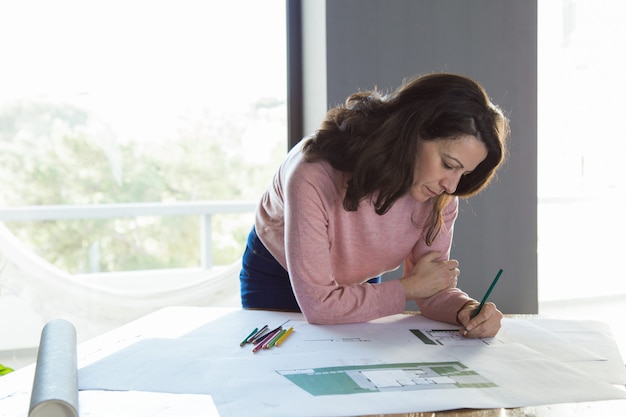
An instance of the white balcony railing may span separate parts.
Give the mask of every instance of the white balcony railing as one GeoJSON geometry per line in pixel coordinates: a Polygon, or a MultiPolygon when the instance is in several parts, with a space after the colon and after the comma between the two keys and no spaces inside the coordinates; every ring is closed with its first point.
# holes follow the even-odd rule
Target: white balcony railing
{"type": "Polygon", "coordinates": [[[204,202],[138,203],[103,204],[95,205],[47,205],[0,208],[0,222],[25,221],[68,220],[91,219],[107,219],[128,217],[151,216],[200,216],[201,221],[200,232],[200,250],[201,268],[206,269],[211,269],[213,265],[211,216],[217,214],[252,213],[255,209],[257,203],[242,201],[208,201],[204,202]]]}
{"type": "Polygon", "coordinates": [[[239,305],[239,279],[240,261],[227,265],[213,265],[211,219],[215,214],[253,213],[256,205],[250,202],[226,201],[204,202],[144,203],[89,205],[61,205],[0,208],[0,317],[11,317],[11,320],[0,320],[0,362],[18,367],[34,361],[41,328],[48,320],[60,317],[70,320],[76,327],[79,341],[83,341],[163,307],[179,305],[234,307],[239,305]],[[103,273],[73,274],[62,271],[30,251],[4,224],[16,221],[27,222],[90,219],[110,219],[140,216],[200,216],[201,268],[188,268],[164,270],[120,271],[103,273]]]}

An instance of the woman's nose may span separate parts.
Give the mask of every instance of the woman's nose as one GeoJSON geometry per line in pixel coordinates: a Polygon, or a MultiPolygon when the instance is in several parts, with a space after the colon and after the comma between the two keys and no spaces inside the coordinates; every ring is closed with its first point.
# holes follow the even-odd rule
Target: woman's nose
{"type": "Polygon", "coordinates": [[[442,180],[440,184],[441,186],[447,194],[453,194],[456,190],[457,187],[460,180],[460,176],[450,176],[443,179],[442,180]]]}

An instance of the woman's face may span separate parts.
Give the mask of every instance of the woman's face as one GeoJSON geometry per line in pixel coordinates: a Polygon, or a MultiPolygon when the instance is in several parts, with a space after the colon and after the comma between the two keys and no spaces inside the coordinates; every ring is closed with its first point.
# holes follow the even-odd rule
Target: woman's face
{"type": "Polygon", "coordinates": [[[451,194],[455,191],[462,176],[471,172],[486,158],[487,154],[486,146],[474,136],[466,135],[453,139],[421,140],[418,145],[417,155],[413,183],[410,190],[411,195],[417,202],[424,202],[444,192],[451,194]]]}

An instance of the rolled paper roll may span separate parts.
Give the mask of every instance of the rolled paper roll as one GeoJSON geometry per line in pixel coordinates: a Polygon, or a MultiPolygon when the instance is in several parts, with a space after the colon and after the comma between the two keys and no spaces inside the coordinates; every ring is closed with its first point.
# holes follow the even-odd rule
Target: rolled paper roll
{"type": "Polygon", "coordinates": [[[62,319],[58,319],[48,322],[43,328],[38,352],[28,417],[78,417],[77,353],[76,342],[76,330],[70,322],[62,319]]]}

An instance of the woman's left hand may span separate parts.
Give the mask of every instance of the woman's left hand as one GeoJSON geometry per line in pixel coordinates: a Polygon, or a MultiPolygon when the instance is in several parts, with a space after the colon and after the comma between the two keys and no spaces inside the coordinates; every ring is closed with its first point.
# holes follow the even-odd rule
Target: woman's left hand
{"type": "Polygon", "coordinates": [[[499,311],[494,303],[488,302],[484,304],[479,314],[472,318],[471,316],[479,306],[478,301],[472,300],[464,304],[457,314],[457,321],[462,325],[461,333],[466,337],[477,338],[488,337],[492,337],[496,335],[501,327],[501,321],[503,314],[499,311]]]}

